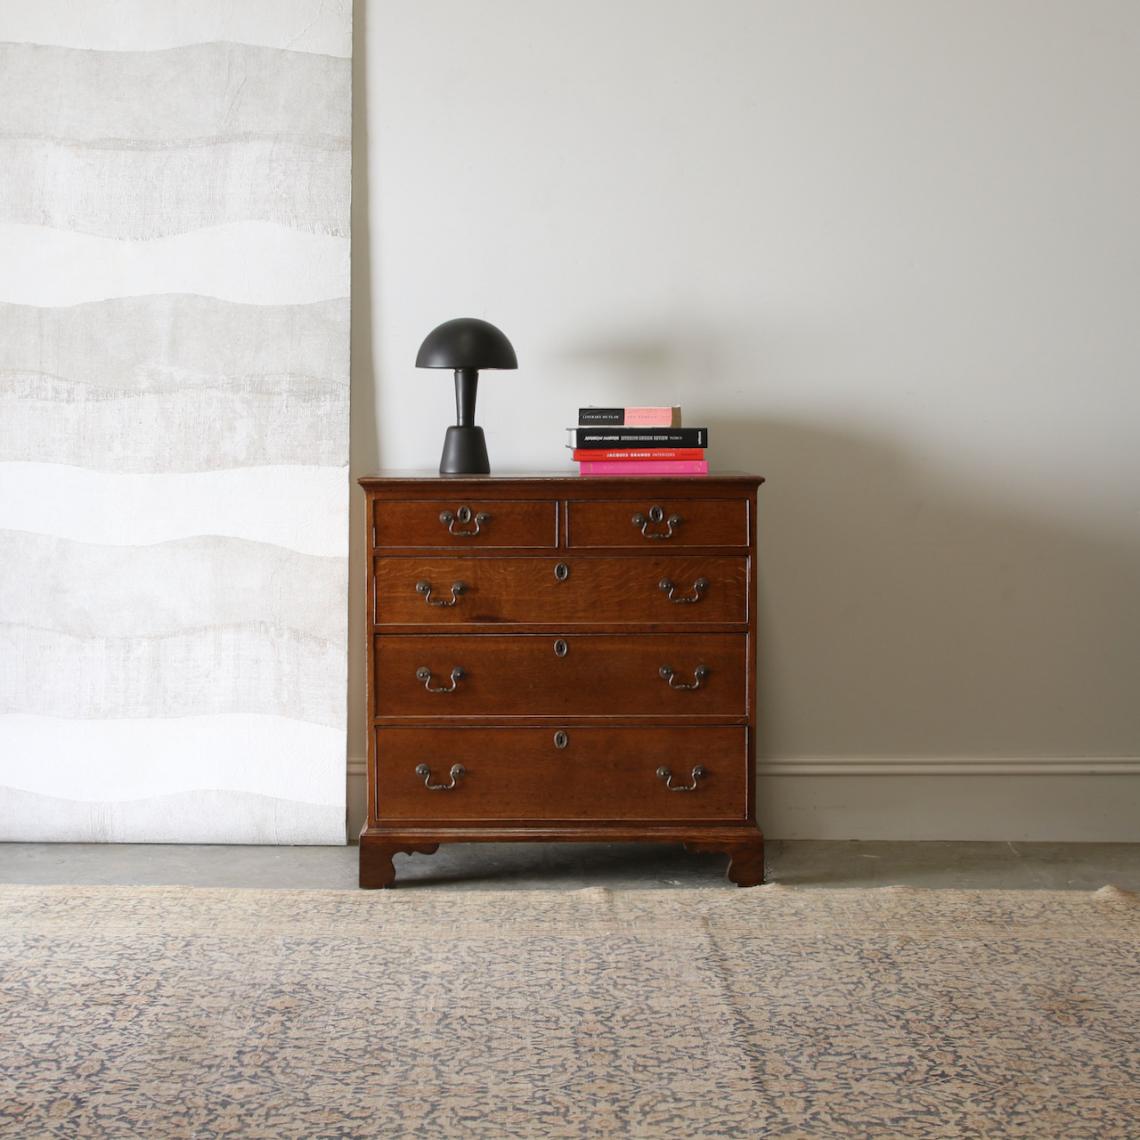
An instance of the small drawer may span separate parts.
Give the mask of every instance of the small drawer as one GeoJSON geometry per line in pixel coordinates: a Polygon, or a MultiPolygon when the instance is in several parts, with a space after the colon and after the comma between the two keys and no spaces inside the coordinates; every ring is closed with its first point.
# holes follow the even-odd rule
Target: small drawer
{"type": "Polygon", "coordinates": [[[612,635],[566,633],[560,637],[553,634],[508,635],[488,633],[435,635],[384,634],[374,637],[374,707],[377,717],[403,720],[482,719],[509,717],[630,717],[658,721],[702,718],[743,721],[747,715],[747,635],[742,633],[709,634],[699,633],[612,635]]]}
{"type": "Polygon", "coordinates": [[[374,559],[374,619],[377,625],[415,625],[427,628],[516,624],[575,626],[604,624],[684,626],[704,623],[737,624],[747,622],[748,571],[746,558],[708,555],[655,557],[577,557],[560,560],[547,557],[457,558],[435,557],[378,557],[374,559]]]}
{"type": "Polygon", "coordinates": [[[558,523],[558,505],[557,501],[453,499],[408,501],[374,500],[372,509],[373,545],[385,549],[412,548],[446,548],[458,550],[516,548],[550,549],[557,545],[558,523]]]}
{"type": "Polygon", "coordinates": [[[639,500],[595,501],[572,501],[567,504],[568,546],[578,548],[609,548],[722,547],[743,548],[749,546],[749,504],[747,499],[676,499],[649,495],[639,500]]]}
{"type": "Polygon", "coordinates": [[[747,729],[741,727],[614,728],[419,728],[385,727],[376,730],[376,814],[380,822],[418,820],[447,821],[561,820],[744,821],[747,810],[747,729]]]}

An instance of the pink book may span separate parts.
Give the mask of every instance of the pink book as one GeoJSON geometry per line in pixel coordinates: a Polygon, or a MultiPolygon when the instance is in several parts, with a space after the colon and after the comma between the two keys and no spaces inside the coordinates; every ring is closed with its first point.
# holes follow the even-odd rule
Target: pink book
{"type": "Polygon", "coordinates": [[[640,476],[663,475],[706,475],[709,469],[707,460],[675,460],[670,461],[583,461],[579,464],[581,476],[640,476]]]}
{"type": "Polygon", "coordinates": [[[626,407],[623,426],[633,427],[680,426],[680,407],[626,407]]]}
{"type": "Polygon", "coordinates": [[[637,407],[588,407],[579,409],[579,426],[642,427],[681,427],[681,408],[677,406],[639,406],[637,407]]]}

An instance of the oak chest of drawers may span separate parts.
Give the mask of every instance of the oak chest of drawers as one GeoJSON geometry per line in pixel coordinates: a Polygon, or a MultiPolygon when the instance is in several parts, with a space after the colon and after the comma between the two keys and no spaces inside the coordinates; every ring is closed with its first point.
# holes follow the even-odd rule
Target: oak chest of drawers
{"type": "Polygon", "coordinates": [[[743,887],[763,882],[763,841],[755,819],[755,513],[759,476],[739,475],[698,478],[582,478],[571,476],[392,476],[361,478],[366,495],[368,718],[367,821],[360,837],[360,886],[392,886],[395,852],[432,853],[441,842],[619,840],[683,842],[691,849],[729,854],[729,877],[743,887]]]}

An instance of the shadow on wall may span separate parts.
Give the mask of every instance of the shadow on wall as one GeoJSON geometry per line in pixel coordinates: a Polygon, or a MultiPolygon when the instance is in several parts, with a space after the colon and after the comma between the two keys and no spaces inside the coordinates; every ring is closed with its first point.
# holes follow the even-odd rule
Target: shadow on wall
{"type": "Polygon", "coordinates": [[[668,403],[685,403],[684,398],[675,394],[691,389],[693,376],[708,375],[711,360],[716,361],[715,343],[704,338],[688,337],[680,329],[667,342],[651,335],[640,339],[617,336],[582,340],[550,354],[550,358],[572,375],[575,394],[572,404],[610,406],[619,398],[627,405],[655,406],[668,403]]]}
{"type": "Polygon", "coordinates": [[[1134,685],[1140,670],[1140,608],[1136,601],[1140,551],[1096,534],[1079,519],[1045,518],[1046,500],[1035,515],[1012,505],[997,485],[981,496],[955,485],[899,442],[790,420],[737,419],[709,422],[716,466],[764,474],[759,507],[759,756],[769,757],[1131,756],[1140,751],[1140,708],[1134,685]]]}
{"type": "Polygon", "coordinates": [[[748,415],[718,418],[711,408],[759,402],[737,378],[754,375],[755,359],[723,346],[748,344],[737,329],[716,334],[680,328],[666,336],[614,333],[567,346],[553,358],[576,375],[582,403],[682,403],[689,422],[709,425],[713,469],[755,471],[768,479],[759,496],[760,758],[1130,757],[1140,754],[1140,706],[1133,681],[1140,672],[1139,544],[1098,531],[1091,521],[1040,493],[1027,507],[999,484],[988,485],[963,465],[961,482],[905,441],[831,419],[827,423],[748,415]]]}
{"type": "Polygon", "coordinates": [[[353,119],[351,312],[352,316],[350,442],[350,518],[348,710],[348,757],[361,758],[365,751],[364,640],[364,534],[361,493],[355,484],[356,477],[379,469],[375,364],[372,335],[373,290],[369,212],[370,184],[368,160],[367,59],[365,30],[367,5],[362,0],[353,7],[353,119]]]}

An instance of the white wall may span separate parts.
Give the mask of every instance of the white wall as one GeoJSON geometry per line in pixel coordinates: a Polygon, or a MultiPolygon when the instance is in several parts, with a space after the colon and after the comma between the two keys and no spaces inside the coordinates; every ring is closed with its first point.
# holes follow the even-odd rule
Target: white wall
{"type": "MultiPolygon", "coordinates": [[[[358,474],[381,467],[433,467],[453,409],[449,377],[412,367],[419,340],[439,321],[462,314],[490,318],[513,339],[520,371],[485,375],[479,403],[494,468],[563,468],[562,432],[580,403],[680,402],[690,423],[709,423],[715,465],[766,474],[761,521],[761,758],[770,834],[1042,838],[1140,838],[1140,156],[1140,6],[1129,0],[874,0],[791,3],[762,0],[419,0],[358,3],[353,469],[358,474]]],[[[363,756],[362,623],[355,615],[351,756],[363,756]]]]}

